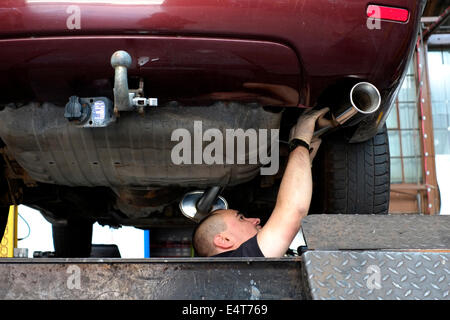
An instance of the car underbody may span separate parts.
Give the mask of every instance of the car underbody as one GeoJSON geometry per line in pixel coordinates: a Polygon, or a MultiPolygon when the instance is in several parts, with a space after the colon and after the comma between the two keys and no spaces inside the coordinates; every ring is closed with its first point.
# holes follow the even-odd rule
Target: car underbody
{"type": "Polygon", "coordinates": [[[38,209],[55,227],[75,220],[114,226],[129,225],[141,228],[193,225],[180,213],[179,202],[187,192],[219,186],[231,207],[238,207],[250,215],[268,217],[275,203],[277,192],[288,156],[289,131],[305,108],[330,107],[332,116],[336,114],[357,83],[370,83],[379,90],[380,102],[375,112],[360,114],[323,137],[323,145],[314,163],[315,194],[311,211],[318,213],[387,213],[389,198],[389,151],[384,124],[405,75],[407,63],[413,51],[424,1],[392,0],[388,5],[408,12],[407,20],[399,22],[380,19],[381,27],[375,30],[369,26],[370,18],[366,2],[305,1],[301,6],[291,2],[251,1],[242,5],[230,0],[214,7],[202,0],[188,5],[182,1],[149,6],[99,3],[79,4],[68,11],[67,5],[56,3],[51,5],[35,2],[20,6],[8,2],[2,10],[8,14],[0,23],[0,72],[0,166],[3,170],[0,185],[0,205],[23,204],[38,209]],[[211,153],[211,132],[226,139],[228,130],[243,130],[245,153],[230,155],[224,148],[211,153]],[[192,154],[178,153],[185,161],[174,161],[174,150],[180,143],[180,136],[173,138],[178,129],[189,134],[192,154]],[[255,161],[250,145],[252,129],[257,132],[258,148],[270,161],[255,161]],[[120,49],[130,54],[130,61],[118,63],[113,56],[120,49]],[[209,156],[223,161],[205,161],[205,150],[209,150],[209,156]],[[261,168],[275,168],[271,174],[261,175],[261,168]],[[353,195],[360,207],[348,206],[353,195]]]}

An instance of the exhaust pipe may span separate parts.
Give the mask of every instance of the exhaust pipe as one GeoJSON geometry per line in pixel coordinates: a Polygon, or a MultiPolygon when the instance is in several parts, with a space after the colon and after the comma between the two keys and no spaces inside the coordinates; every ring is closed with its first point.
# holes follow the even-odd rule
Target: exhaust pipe
{"type": "Polygon", "coordinates": [[[380,106],[381,102],[381,96],[378,89],[373,84],[366,82],[359,82],[352,87],[349,93],[339,104],[336,111],[332,116],[331,124],[324,127],[320,128],[314,132],[314,136],[318,137],[331,129],[342,125],[350,119],[359,114],[366,115],[376,112],[380,106]]]}
{"type": "MultiPolygon", "coordinates": [[[[335,128],[342,125],[350,119],[359,114],[366,115],[371,114],[378,110],[381,102],[381,97],[377,88],[369,82],[359,82],[352,87],[348,95],[341,101],[337,103],[336,116],[332,113],[332,119],[329,125],[321,128],[314,132],[314,136],[318,137],[331,129],[335,128]]],[[[195,191],[186,194],[180,202],[179,207],[184,216],[198,223],[208,216],[210,212],[219,209],[228,209],[228,204],[224,198],[219,195],[221,190],[220,186],[216,186],[204,191],[195,191]]]]}

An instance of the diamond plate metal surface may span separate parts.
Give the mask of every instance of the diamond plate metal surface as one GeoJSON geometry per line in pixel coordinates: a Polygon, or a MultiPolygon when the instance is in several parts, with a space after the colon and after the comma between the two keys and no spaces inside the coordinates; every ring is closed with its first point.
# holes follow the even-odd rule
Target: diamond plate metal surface
{"type": "Polygon", "coordinates": [[[366,250],[393,249],[450,249],[450,216],[400,215],[308,215],[301,224],[307,247],[314,250],[343,250],[362,249],[366,250]]]}
{"type": "Polygon", "coordinates": [[[323,300],[450,300],[450,252],[404,252],[366,251],[362,252],[354,251],[308,251],[303,256],[303,261],[310,293],[312,299],[323,300]]]}

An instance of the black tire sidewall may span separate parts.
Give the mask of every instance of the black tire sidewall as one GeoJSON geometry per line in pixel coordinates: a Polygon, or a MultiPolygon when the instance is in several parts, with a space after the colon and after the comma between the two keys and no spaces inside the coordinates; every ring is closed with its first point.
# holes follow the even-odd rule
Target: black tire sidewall
{"type": "Polygon", "coordinates": [[[310,213],[341,214],[387,214],[389,207],[390,183],[390,165],[389,146],[386,126],[383,126],[374,137],[364,142],[348,143],[348,132],[343,130],[323,139],[324,140],[313,164],[314,190],[310,213]]]}

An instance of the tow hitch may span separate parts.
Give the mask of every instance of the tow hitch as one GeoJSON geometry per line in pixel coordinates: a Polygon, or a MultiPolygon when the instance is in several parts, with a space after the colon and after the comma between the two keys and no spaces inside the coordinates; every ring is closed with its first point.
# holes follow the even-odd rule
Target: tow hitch
{"type": "Polygon", "coordinates": [[[132,111],[136,111],[143,115],[144,107],[157,106],[158,102],[157,98],[145,98],[143,89],[144,85],[143,79],[140,80],[139,89],[131,90],[128,87],[128,80],[127,71],[132,63],[132,57],[125,51],[121,50],[115,52],[111,57],[111,64],[115,71],[114,86],[114,103],[106,97],[94,97],[80,98],[76,96],[71,96],[65,107],[64,117],[69,121],[81,127],[105,127],[114,122],[120,116],[120,112],[132,111]]]}

